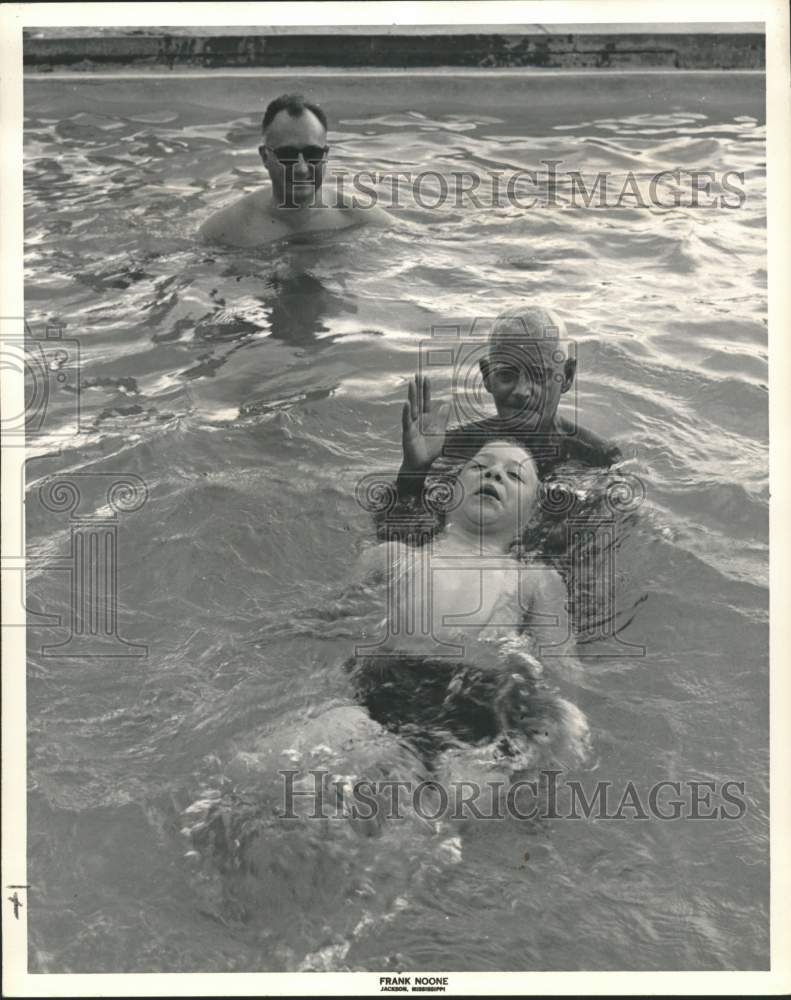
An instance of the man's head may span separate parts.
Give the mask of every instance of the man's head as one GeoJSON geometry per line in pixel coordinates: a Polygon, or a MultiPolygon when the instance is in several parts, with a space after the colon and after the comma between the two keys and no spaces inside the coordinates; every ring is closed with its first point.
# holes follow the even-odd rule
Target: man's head
{"type": "Polygon", "coordinates": [[[514,431],[525,429],[547,431],[552,429],[561,395],[572,386],[577,361],[567,356],[561,337],[565,331],[561,320],[541,306],[519,306],[502,313],[495,321],[490,338],[487,357],[481,360],[480,366],[486,389],[493,396],[499,417],[509,423],[514,431]]]}
{"type": "Polygon", "coordinates": [[[529,452],[519,444],[506,439],[488,442],[466,463],[459,474],[459,485],[463,492],[460,505],[454,518],[465,531],[501,543],[505,549],[520,536],[535,514],[539,481],[535,464],[529,452]]]}
{"type": "Polygon", "coordinates": [[[327,119],[323,109],[298,94],[285,94],[275,99],[267,106],[262,123],[263,142],[259,147],[259,152],[270,177],[275,205],[287,207],[301,207],[312,204],[323,181],[327,150],[327,119]]]}

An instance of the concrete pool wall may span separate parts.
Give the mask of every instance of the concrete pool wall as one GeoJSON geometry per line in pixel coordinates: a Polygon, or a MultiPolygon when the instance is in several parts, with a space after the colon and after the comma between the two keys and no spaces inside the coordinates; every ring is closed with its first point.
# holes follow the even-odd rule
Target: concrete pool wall
{"type": "Polygon", "coordinates": [[[24,33],[24,66],[33,73],[68,68],[87,71],[123,66],[139,68],[276,68],[295,67],[382,68],[453,67],[484,68],[518,67],[546,69],[764,69],[766,44],[761,24],[711,25],[695,24],[680,32],[670,25],[581,25],[501,27],[457,26],[426,28],[394,27],[388,30],[364,27],[339,30],[316,27],[293,29],[248,28],[30,29],[24,33]]]}

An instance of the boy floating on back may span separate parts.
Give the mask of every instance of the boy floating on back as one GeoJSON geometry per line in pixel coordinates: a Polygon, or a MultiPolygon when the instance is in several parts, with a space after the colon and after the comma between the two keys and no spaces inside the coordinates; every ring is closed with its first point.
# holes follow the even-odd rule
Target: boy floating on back
{"type": "Polygon", "coordinates": [[[520,556],[520,540],[537,513],[538,476],[533,459],[521,444],[502,439],[489,441],[464,465],[456,482],[456,493],[444,527],[425,545],[417,547],[395,540],[368,550],[368,573],[386,581],[387,612],[378,641],[357,648],[357,657],[347,665],[353,675],[358,698],[373,718],[391,730],[407,734],[429,759],[461,740],[474,746],[513,732],[520,744],[537,734],[525,714],[539,718],[540,737],[578,750],[585,735],[585,722],[574,706],[535,687],[543,671],[537,656],[543,647],[553,647],[553,657],[570,650],[565,588],[556,570],[537,561],[524,561],[520,556]]]}

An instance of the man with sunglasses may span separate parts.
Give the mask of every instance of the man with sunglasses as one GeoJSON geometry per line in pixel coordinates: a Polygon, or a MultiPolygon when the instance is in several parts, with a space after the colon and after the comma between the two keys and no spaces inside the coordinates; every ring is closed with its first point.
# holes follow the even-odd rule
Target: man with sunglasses
{"type": "Polygon", "coordinates": [[[330,147],[327,143],[327,118],[322,108],[298,94],[284,94],[272,101],[266,109],[262,124],[263,141],[258,150],[271,182],[271,187],[251,193],[213,215],[200,228],[198,235],[201,240],[245,247],[256,246],[292,235],[343,229],[365,223],[384,224],[389,217],[379,208],[363,209],[352,206],[335,192],[323,197],[322,189],[330,147]]]}

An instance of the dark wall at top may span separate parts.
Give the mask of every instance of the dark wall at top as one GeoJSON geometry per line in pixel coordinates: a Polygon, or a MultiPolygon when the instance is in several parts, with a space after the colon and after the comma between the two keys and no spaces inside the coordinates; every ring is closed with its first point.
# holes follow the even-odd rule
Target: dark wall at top
{"type": "Polygon", "coordinates": [[[225,35],[199,37],[164,34],[147,36],[43,38],[24,38],[24,65],[37,71],[65,67],[84,69],[134,64],[157,66],[236,67],[398,67],[411,68],[441,66],[496,68],[501,67],[571,68],[764,69],[765,37],[758,33],[652,34],[486,34],[452,35],[225,35]]]}

